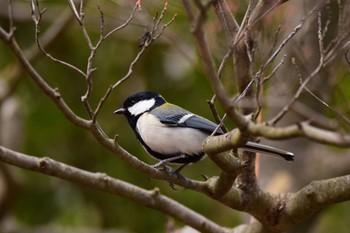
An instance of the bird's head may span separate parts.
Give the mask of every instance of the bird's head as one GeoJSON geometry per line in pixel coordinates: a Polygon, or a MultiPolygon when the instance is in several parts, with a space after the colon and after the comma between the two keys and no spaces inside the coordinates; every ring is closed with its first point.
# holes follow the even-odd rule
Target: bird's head
{"type": "Polygon", "coordinates": [[[165,103],[166,103],[165,99],[160,95],[154,92],[148,91],[144,91],[146,92],[140,92],[130,96],[124,101],[123,106],[123,107],[118,109],[113,113],[117,114],[121,114],[125,115],[128,119],[129,121],[132,119],[136,119],[144,113],[150,111],[155,108],[165,103]]]}

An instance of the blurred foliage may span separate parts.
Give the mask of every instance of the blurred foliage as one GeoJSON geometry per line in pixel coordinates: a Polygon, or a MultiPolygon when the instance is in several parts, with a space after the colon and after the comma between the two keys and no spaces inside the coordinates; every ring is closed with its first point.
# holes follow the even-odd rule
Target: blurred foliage
{"type": "MultiPolygon", "coordinates": [[[[102,172],[148,189],[160,187],[161,192],[169,196],[218,223],[230,227],[235,226],[241,222],[242,215],[198,193],[181,189],[177,191],[171,190],[166,182],[151,179],[129,167],[115,156],[100,146],[90,133],[71,124],[63,115],[27,76],[25,73],[15,96],[22,102],[22,112],[25,116],[25,125],[23,146],[19,150],[36,156],[48,156],[56,160],[93,172],[102,172]]],[[[180,1],[170,1],[164,22],[170,20],[174,13],[178,14],[176,21],[167,28],[164,33],[143,55],[134,68],[132,76],[112,93],[102,109],[98,121],[109,137],[113,138],[115,134],[119,134],[119,143],[132,154],[151,164],[155,163],[140,146],[124,118],[113,115],[113,111],[121,105],[126,96],[134,92],[148,89],[160,93],[168,100],[206,117],[212,119],[206,100],[211,99],[213,93],[203,74],[201,65],[197,57],[195,45],[190,32],[190,27],[180,1]]],[[[167,216],[112,195],[91,190],[53,178],[18,169],[14,169],[20,178],[21,188],[10,214],[21,222],[29,226],[56,223],[71,227],[123,228],[136,232],[164,232],[167,216]]],[[[142,10],[136,12],[134,20],[124,29],[115,33],[102,44],[95,58],[94,66],[98,68],[93,75],[94,88],[90,103],[95,107],[110,85],[122,78],[127,73],[129,65],[139,50],[139,39],[145,31],[152,27],[153,17],[163,9],[164,1],[143,1],[142,10]]],[[[85,79],[72,70],[41,56],[35,62],[35,69],[54,87],[58,87],[64,99],[80,117],[88,117],[80,100],[86,89],[85,79]]],[[[100,16],[97,8],[98,4],[105,15],[105,32],[123,23],[129,15],[133,7],[133,1],[126,0],[114,1],[88,1],[85,7],[85,21],[89,34],[94,41],[98,40],[100,27],[100,16]]],[[[77,21],[73,20],[64,32],[47,51],[54,56],[85,70],[89,52],[88,47],[77,21]]],[[[30,8],[27,1],[14,1],[15,19],[20,12],[26,12],[16,22],[16,37],[24,50],[34,43],[34,25],[30,17],[30,8]]],[[[226,52],[226,38],[210,10],[208,17],[209,43],[218,62],[226,52]]],[[[57,1],[39,1],[43,8],[47,8],[43,17],[42,34],[67,6],[67,2],[57,1]]],[[[201,173],[210,176],[217,175],[218,171],[214,164],[206,159],[184,170],[183,175],[196,179],[201,179],[201,173]]],[[[348,215],[349,206],[334,206],[329,213],[330,217],[322,216],[325,221],[320,226],[330,230],[316,232],[347,232],[334,229],[343,227],[337,216],[338,212],[345,212],[342,216],[348,215]]],[[[280,21],[284,20],[283,11],[269,22],[269,26],[262,30],[262,41],[272,39],[280,21]]],[[[0,43],[0,69],[16,61],[4,43],[0,43]]],[[[247,4],[247,0],[240,3],[230,3],[238,20],[242,20],[247,4]]],[[[338,86],[346,96],[339,96],[338,104],[343,104],[342,99],[349,99],[349,83],[338,86]]],[[[234,93],[234,84],[227,79],[226,84],[227,89],[234,93]]],[[[0,20],[1,25],[7,25],[7,16],[2,14],[0,20]]],[[[5,9],[5,0],[0,6],[5,9]]],[[[346,82],[347,76],[343,76],[342,81],[346,82]]],[[[225,73],[233,72],[228,68],[225,73]]],[[[262,54],[264,46],[260,46],[262,54]]]]}

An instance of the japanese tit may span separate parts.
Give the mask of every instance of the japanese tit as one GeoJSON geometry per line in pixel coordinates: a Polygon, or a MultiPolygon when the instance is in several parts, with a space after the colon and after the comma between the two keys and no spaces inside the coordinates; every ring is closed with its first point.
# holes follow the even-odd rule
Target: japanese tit
{"type": "MultiPolygon", "coordinates": [[[[196,162],[203,158],[204,154],[202,146],[206,138],[216,130],[215,135],[220,135],[224,133],[220,128],[218,130],[216,124],[202,117],[192,113],[178,106],[169,103],[159,94],[149,91],[145,91],[134,94],[126,99],[123,104],[123,108],[118,109],[113,113],[125,115],[137,138],[150,155],[161,161],[159,164],[163,164],[169,162],[181,164],[185,165],[196,162]]],[[[241,149],[254,152],[259,152],[277,157],[282,158],[288,161],[293,161],[294,157],[293,153],[254,142],[248,141],[241,149]]]]}

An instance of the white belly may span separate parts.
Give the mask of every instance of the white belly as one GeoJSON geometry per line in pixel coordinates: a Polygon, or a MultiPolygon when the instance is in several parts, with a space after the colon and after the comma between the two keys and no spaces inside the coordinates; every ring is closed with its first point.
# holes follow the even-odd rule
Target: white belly
{"type": "Polygon", "coordinates": [[[203,151],[202,146],[204,141],[208,136],[208,135],[198,130],[190,128],[180,127],[167,127],[162,124],[157,120],[155,116],[145,113],[137,120],[137,128],[142,139],[151,149],[159,153],[164,154],[174,154],[178,153],[190,155],[197,154],[203,151]]]}

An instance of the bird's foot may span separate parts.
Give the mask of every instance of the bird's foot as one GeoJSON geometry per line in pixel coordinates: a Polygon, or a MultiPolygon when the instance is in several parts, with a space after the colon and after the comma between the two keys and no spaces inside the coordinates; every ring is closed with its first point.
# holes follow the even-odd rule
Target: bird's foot
{"type": "Polygon", "coordinates": [[[152,166],[154,168],[160,168],[166,172],[167,174],[167,181],[172,189],[177,190],[175,187],[174,183],[171,181],[174,179],[179,179],[184,180],[186,184],[185,185],[184,187],[186,188],[187,187],[188,179],[181,175],[180,172],[180,171],[189,164],[185,163],[187,164],[182,164],[180,167],[175,170],[174,170],[170,167],[166,165],[169,161],[170,160],[163,160],[157,163],[152,166]]]}
{"type": "Polygon", "coordinates": [[[167,163],[165,160],[161,160],[161,161],[151,166],[154,168],[166,167],[166,163],[167,163]]]}

